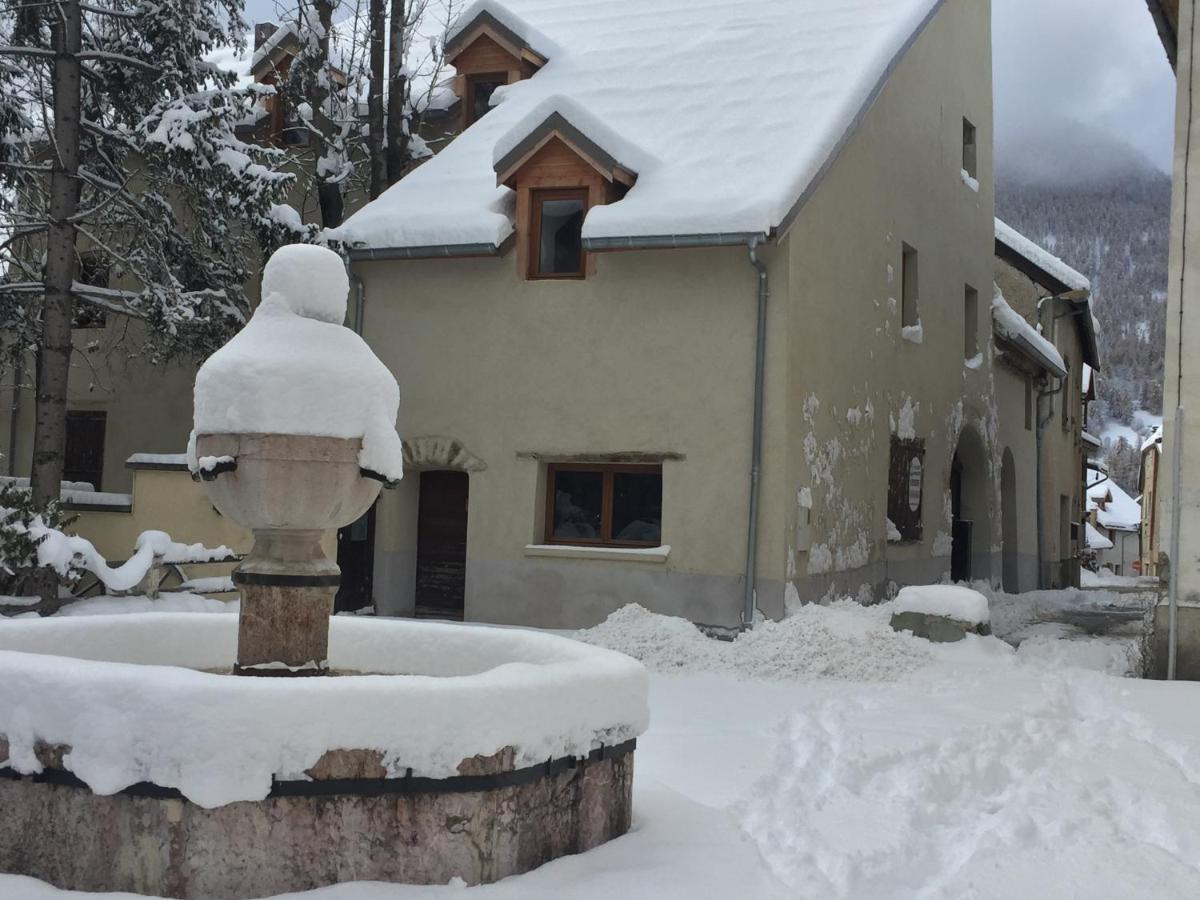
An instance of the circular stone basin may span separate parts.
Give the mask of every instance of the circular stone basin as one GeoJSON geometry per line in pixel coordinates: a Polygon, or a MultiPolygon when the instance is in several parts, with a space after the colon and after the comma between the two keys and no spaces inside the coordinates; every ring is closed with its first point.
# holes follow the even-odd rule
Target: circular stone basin
{"type": "Polygon", "coordinates": [[[625,832],[630,826],[633,742],[648,724],[647,677],[642,665],[620,654],[554,636],[518,630],[381,619],[333,618],[330,631],[330,667],[346,674],[327,679],[247,679],[212,673],[232,668],[236,652],[237,616],[176,613],[0,621],[0,871],[30,875],[63,888],[209,898],[256,897],[357,880],[443,885],[455,877],[477,885],[520,873],[565,854],[582,852],[625,832]]]}

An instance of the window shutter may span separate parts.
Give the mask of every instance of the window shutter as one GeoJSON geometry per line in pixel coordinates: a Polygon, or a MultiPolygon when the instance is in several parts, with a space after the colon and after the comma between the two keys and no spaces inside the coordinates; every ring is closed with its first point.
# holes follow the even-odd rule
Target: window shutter
{"type": "Polygon", "coordinates": [[[902,541],[920,541],[922,536],[923,484],[925,475],[924,456],[924,441],[920,439],[902,439],[892,434],[888,497],[888,517],[899,532],[902,541]]]}

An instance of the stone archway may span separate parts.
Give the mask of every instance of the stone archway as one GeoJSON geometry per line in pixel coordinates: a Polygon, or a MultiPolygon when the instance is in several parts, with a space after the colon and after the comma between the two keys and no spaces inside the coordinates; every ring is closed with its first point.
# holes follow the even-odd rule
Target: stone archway
{"type": "Polygon", "coordinates": [[[953,581],[991,580],[991,526],[989,496],[989,466],[984,442],[973,427],[968,426],[961,433],[951,466],[952,545],[951,560],[951,576],[953,581]]]}
{"type": "Polygon", "coordinates": [[[1001,480],[1002,558],[1002,585],[1005,592],[1018,593],[1020,589],[1019,546],[1017,492],[1017,482],[1014,458],[1010,448],[1005,448],[1002,459],[1001,480]]]}
{"type": "Polygon", "coordinates": [[[485,462],[466,449],[460,441],[454,438],[439,436],[423,436],[403,440],[404,465],[406,469],[423,470],[453,470],[471,473],[484,471],[487,467],[485,462]]]}

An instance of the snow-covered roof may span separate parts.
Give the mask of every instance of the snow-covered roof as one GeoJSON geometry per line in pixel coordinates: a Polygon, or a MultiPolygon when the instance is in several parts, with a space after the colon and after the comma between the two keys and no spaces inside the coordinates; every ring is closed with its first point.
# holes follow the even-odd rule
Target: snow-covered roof
{"type": "Polygon", "coordinates": [[[1141,507],[1135,500],[1104,472],[1089,468],[1087,474],[1088,485],[1087,492],[1087,512],[1097,511],[1097,522],[1106,528],[1124,531],[1136,531],[1140,529],[1141,517],[1141,507]],[[1102,509],[1101,502],[1105,503],[1102,509]]]}
{"type": "Polygon", "coordinates": [[[1114,546],[1113,542],[1107,538],[1089,522],[1085,522],[1085,545],[1088,549],[1097,550],[1111,550],[1114,546]]]}
{"type": "Polygon", "coordinates": [[[1163,438],[1163,428],[1160,424],[1146,439],[1141,446],[1141,451],[1143,454],[1152,447],[1156,445],[1161,445],[1163,438]]]}
{"type": "Polygon", "coordinates": [[[1058,282],[1064,287],[1058,291],[1058,285],[1046,285],[1060,294],[1069,291],[1091,291],[1090,280],[1057,257],[997,218],[995,222],[995,237],[997,245],[1007,249],[1035,267],[1051,279],[1058,282]]]}
{"type": "Polygon", "coordinates": [[[999,286],[994,284],[994,295],[991,307],[994,331],[999,336],[1020,348],[1029,358],[1058,377],[1066,376],[1067,370],[1062,356],[1056,347],[1007,303],[999,286]]]}
{"type": "Polygon", "coordinates": [[[1102,447],[1102,441],[1097,437],[1086,430],[1081,432],[1081,438],[1084,443],[1098,449],[1098,448],[1102,447]]]}
{"type": "MultiPolygon", "coordinates": [[[[492,112],[474,123],[441,152],[330,233],[331,237],[363,248],[392,249],[498,246],[513,232],[511,189],[497,185],[493,166],[500,148],[516,146],[551,112],[559,112],[581,131],[600,126],[603,136],[589,135],[622,165],[638,173],[637,183],[622,200],[590,210],[582,233],[593,249],[632,238],[765,235],[786,222],[885,83],[892,66],[945,0],[759,0],[719,4],[679,0],[508,0],[483,5],[549,60],[533,77],[496,90],[492,112]],[[586,110],[587,122],[574,121],[572,111],[586,110]]],[[[473,6],[459,21],[479,12],[473,6]]]]}

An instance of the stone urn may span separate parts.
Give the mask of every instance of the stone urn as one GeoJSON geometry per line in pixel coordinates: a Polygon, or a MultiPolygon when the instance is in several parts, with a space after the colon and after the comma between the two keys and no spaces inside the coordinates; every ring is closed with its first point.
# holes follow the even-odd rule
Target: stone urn
{"type": "Polygon", "coordinates": [[[326,673],[329,622],[340,577],[338,566],[326,556],[320,542],[325,531],[350,525],[368,510],[379,494],[382,482],[359,470],[360,440],[314,436],[270,434],[213,434],[196,436],[196,454],[202,459],[217,459],[223,462],[200,472],[207,495],[217,511],[254,533],[253,549],[232,574],[241,596],[236,673],[248,675],[317,675],[326,673]]]}
{"type": "Polygon", "coordinates": [[[201,367],[195,386],[195,427],[189,447],[189,463],[218,512],[253,532],[253,550],[232,575],[241,595],[236,673],[248,675],[321,675],[327,671],[329,621],[340,574],[336,563],[326,557],[320,544],[324,532],[347,526],[368,511],[383,484],[401,477],[402,448],[394,427],[400,394],[394,378],[357,334],[343,326],[349,284],[341,258],[327,249],[297,244],[279,249],[268,262],[263,275],[263,301],[246,327],[201,367]]]}

